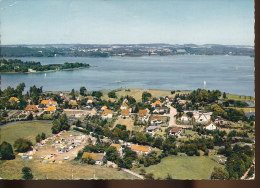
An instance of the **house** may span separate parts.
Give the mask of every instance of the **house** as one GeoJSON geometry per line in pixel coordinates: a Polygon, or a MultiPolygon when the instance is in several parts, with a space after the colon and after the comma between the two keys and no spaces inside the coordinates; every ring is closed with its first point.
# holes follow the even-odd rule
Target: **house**
{"type": "Polygon", "coordinates": [[[151,106],[154,107],[158,106],[161,107],[162,105],[162,103],[158,100],[154,102],[154,104],[153,102],[151,106]]]}
{"type": "Polygon", "coordinates": [[[48,106],[46,111],[49,112],[53,113],[53,112],[57,111],[56,110],[55,106],[48,106]]]}
{"type": "Polygon", "coordinates": [[[145,110],[139,110],[138,115],[138,119],[142,121],[147,121],[148,119],[148,112],[145,108],[145,110]]]}
{"type": "Polygon", "coordinates": [[[11,104],[11,102],[16,102],[20,100],[16,97],[10,97],[10,99],[8,100],[11,104]]]}
{"type": "Polygon", "coordinates": [[[145,155],[149,153],[150,151],[151,153],[151,147],[149,146],[145,146],[132,144],[131,147],[131,149],[137,153],[138,155],[142,155],[145,154],[145,155]]]}
{"type": "Polygon", "coordinates": [[[57,102],[53,100],[48,99],[50,100],[43,100],[42,99],[41,104],[47,106],[48,105],[52,105],[56,106],[57,104],[57,102]]]}
{"type": "Polygon", "coordinates": [[[105,153],[92,153],[84,152],[82,156],[83,161],[85,159],[86,159],[90,158],[94,160],[96,165],[101,165],[103,164],[104,154],[105,153]]]}
{"type": "Polygon", "coordinates": [[[25,109],[27,111],[37,112],[38,110],[37,106],[35,105],[27,105],[25,109]]]}
{"type": "Polygon", "coordinates": [[[215,119],[214,123],[219,125],[223,125],[230,124],[229,121],[221,119],[217,119],[219,118],[215,119]]]}
{"type": "Polygon", "coordinates": [[[105,109],[102,114],[102,118],[104,119],[108,118],[112,118],[113,114],[112,110],[106,109],[105,109]]]}
{"type": "Polygon", "coordinates": [[[211,119],[211,114],[213,113],[209,112],[211,113],[193,113],[193,116],[196,122],[199,123],[204,123],[202,124],[208,123],[211,119]]]}
{"type": "Polygon", "coordinates": [[[163,114],[168,112],[169,110],[169,108],[165,107],[156,107],[153,111],[154,114],[163,114]]]}
{"type": "Polygon", "coordinates": [[[129,118],[129,112],[130,114],[129,109],[123,109],[121,112],[121,117],[124,118],[129,118]]]}
{"type": "Polygon", "coordinates": [[[104,110],[108,108],[107,106],[104,106],[100,109],[103,110],[104,110]]]}
{"type": "Polygon", "coordinates": [[[176,136],[178,137],[181,133],[182,132],[182,128],[180,127],[173,126],[169,133],[169,135],[176,136]]]}
{"type": "Polygon", "coordinates": [[[121,106],[120,108],[121,110],[128,109],[128,105],[124,102],[121,106]]]}
{"type": "Polygon", "coordinates": [[[161,128],[161,126],[150,126],[146,128],[146,132],[149,133],[153,133],[161,128]]]}
{"type": "Polygon", "coordinates": [[[209,123],[205,125],[205,129],[210,130],[217,130],[218,129],[217,125],[213,122],[212,121],[210,122],[209,123]]]}
{"type": "Polygon", "coordinates": [[[152,115],[151,118],[151,124],[159,124],[163,122],[162,120],[162,116],[158,115],[152,115]]]}
{"type": "Polygon", "coordinates": [[[182,113],[184,114],[180,117],[180,119],[182,122],[186,122],[189,121],[189,118],[186,113],[182,113]]]}
{"type": "Polygon", "coordinates": [[[77,108],[78,104],[76,100],[70,100],[69,102],[69,106],[70,104],[73,108],[77,108]]]}
{"type": "Polygon", "coordinates": [[[94,99],[94,97],[90,96],[88,96],[87,99],[87,103],[93,103],[94,99]]]}

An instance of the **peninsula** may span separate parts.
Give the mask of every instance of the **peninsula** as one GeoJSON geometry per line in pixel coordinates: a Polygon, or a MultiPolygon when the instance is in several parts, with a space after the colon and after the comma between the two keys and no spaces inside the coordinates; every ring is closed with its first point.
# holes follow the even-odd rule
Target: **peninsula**
{"type": "Polygon", "coordinates": [[[47,72],[58,71],[67,70],[71,70],[85,68],[89,68],[90,66],[89,64],[76,62],[74,63],[70,63],[66,62],[62,64],[51,64],[43,65],[39,62],[32,61],[28,61],[24,62],[20,60],[16,59],[11,59],[5,60],[7,59],[1,59],[0,62],[1,68],[0,72],[3,73],[32,73],[47,72]]]}

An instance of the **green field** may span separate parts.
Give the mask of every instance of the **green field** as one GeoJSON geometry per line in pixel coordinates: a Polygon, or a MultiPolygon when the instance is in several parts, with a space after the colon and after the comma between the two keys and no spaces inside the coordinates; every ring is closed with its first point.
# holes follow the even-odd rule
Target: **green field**
{"type": "MultiPolygon", "coordinates": [[[[156,98],[168,96],[172,96],[170,90],[165,90],[147,89],[148,90],[140,89],[128,89],[131,91],[127,91],[124,89],[118,89],[117,91],[116,89],[116,94],[119,99],[122,96],[126,96],[128,95],[133,97],[138,101],[136,102],[141,102],[142,94],[145,90],[146,91],[152,94],[152,97],[156,97],[156,98]]],[[[110,90],[103,90],[103,95],[102,99],[106,100],[108,99],[108,95],[107,95],[110,90]]],[[[185,93],[189,93],[189,91],[183,91],[179,92],[175,92],[180,94],[185,93]]]]}
{"type": "Polygon", "coordinates": [[[161,162],[161,163],[147,167],[144,168],[147,174],[148,173],[152,173],[156,176],[154,177],[157,178],[165,179],[169,173],[171,175],[173,179],[209,179],[214,167],[216,166],[219,167],[223,167],[223,166],[212,160],[208,157],[202,156],[195,156],[191,157],[187,156],[168,156],[170,157],[163,158],[161,162]]]}
{"type": "Polygon", "coordinates": [[[116,169],[103,166],[82,164],[78,162],[71,161],[67,161],[61,164],[55,164],[41,163],[40,160],[34,159],[28,161],[24,161],[17,155],[15,160],[5,161],[0,161],[0,177],[4,179],[22,179],[22,168],[26,166],[31,168],[34,179],[57,179],[55,180],[64,179],[72,179],[72,172],[73,174],[73,179],[89,179],[93,178],[95,173],[95,178],[100,179],[139,179],[134,176],[123,171],[119,171],[116,169]]]}
{"type": "Polygon", "coordinates": [[[31,140],[34,144],[35,142],[35,138],[37,134],[41,134],[43,132],[45,133],[47,137],[52,135],[51,130],[52,125],[52,121],[46,120],[38,121],[40,120],[36,120],[34,121],[30,121],[18,122],[12,123],[3,127],[0,128],[0,143],[3,143],[1,142],[6,141],[10,143],[11,144],[13,144],[16,139],[21,138],[25,138],[31,140]]]}
{"type": "Polygon", "coordinates": [[[253,97],[241,95],[227,94],[227,98],[230,99],[234,100],[249,101],[254,102],[255,100],[255,98],[253,97]]]}

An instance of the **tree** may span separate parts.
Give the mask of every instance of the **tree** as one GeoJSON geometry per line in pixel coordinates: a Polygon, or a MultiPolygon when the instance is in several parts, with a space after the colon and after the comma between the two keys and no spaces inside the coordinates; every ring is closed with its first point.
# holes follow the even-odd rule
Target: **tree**
{"type": "Polygon", "coordinates": [[[17,152],[26,152],[30,150],[32,150],[32,148],[31,148],[33,144],[32,143],[32,142],[26,139],[21,138],[17,139],[14,143],[14,148],[15,148],[17,152]]]}
{"type": "Polygon", "coordinates": [[[148,98],[152,97],[151,93],[147,92],[143,92],[142,95],[142,102],[144,102],[148,101],[148,98]]]}
{"type": "Polygon", "coordinates": [[[119,154],[116,148],[112,146],[110,146],[106,151],[106,156],[107,160],[114,162],[116,162],[118,160],[119,156],[119,154]]]}
{"type": "Polygon", "coordinates": [[[36,141],[38,144],[41,140],[41,137],[39,133],[36,137],[36,141]]]}
{"type": "Polygon", "coordinates": [[[228,174],[223,168],[219,167],[214,167],[214,169],[212,173],[210,178],[213,180],[216,179],[220,180],[224,180],[228,178],[228,174]]]}
{"type": "Polygon", "coordinates": [[[166,176],[166,180],[172,180],[173,179],[171,175],[171,174],[168,173],[167,178],[166,176]]]}
{"type": "Polygon", "coordinates": [[[115,91],[111,91],[108,93],[108,97],[111,98],[116,98],[117,97],[115,91]]]}
{"type": "Polygon", "coordinates": [[[223,98],[226,99],[227,97],[225,91],[223,94],[223,98]]]}
{"type": "Polygon", "coordinates": [[[22,178],[26,180],[34,179],[33,178],[33,177],[31,169],[28,167],[24,167],[22,170],[23,175],[22,178]]]}
{"type": "Polygon", "coordinates": [[[76,90],[72,89],[70,95],[71,95],[73,100],[75,100],[75,91],[76,90]]]}
{"type": "Polygon", "coordinates": [[[80,95],[84,96],[86,91],[87,91],[86,87],[82,86],[81,88],[80,86],[80,95]]]}
{"type": "Polygon", "coordinates": [[[27,117],[27,120],[33,120],[33,116],[31,112],[27,117]]]}
{"type": "Polygon", "coordinates": [[[15,159],[15,154],[14,156],[13,150],[11,144],[8,143],[4,141],[0,146],[0,155],[2,160],[10,160],[15,159]]]}
{"type": "Polygon", "coordinates": [[[154,180],[154,174],[152,173],[147,173],[149,174],[145,174],[145,179],[152,180],[154,180]]]}
{"type": "Polygon", "coordinates": [[[46,138],[46,134],[42,132],[41,137],[42,140],[45,140],[46,138]]]}

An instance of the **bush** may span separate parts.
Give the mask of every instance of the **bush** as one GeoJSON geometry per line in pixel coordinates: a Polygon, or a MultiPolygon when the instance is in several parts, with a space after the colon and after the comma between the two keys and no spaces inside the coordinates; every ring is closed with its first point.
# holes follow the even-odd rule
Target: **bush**
{"type": "Polygon", "coordinates": [[[15,159],[15,154],[14,156],[13,150],[11,144],[7,143],[8,142],[3,142],[0,146],[0,151],[1,159],[4,160],[10,160],[15,159]]]}
{"type": "Polygon", "coordinates": [[[29,167],[25,167],[22,169],[23,177],[22,178],[26,180],[34,179],[33,178],[33,176],[30,168],[29,167]]]}
{"type": "Polygon", "coordinates": [[[30,150],[32,150],[32,145],[34,144],[30,143],[32,142],[26,139],[21,138],[17,139],[14,143],[14,148],[16,148],[16,151],[19,152],[26,152],[30,150]]]}

